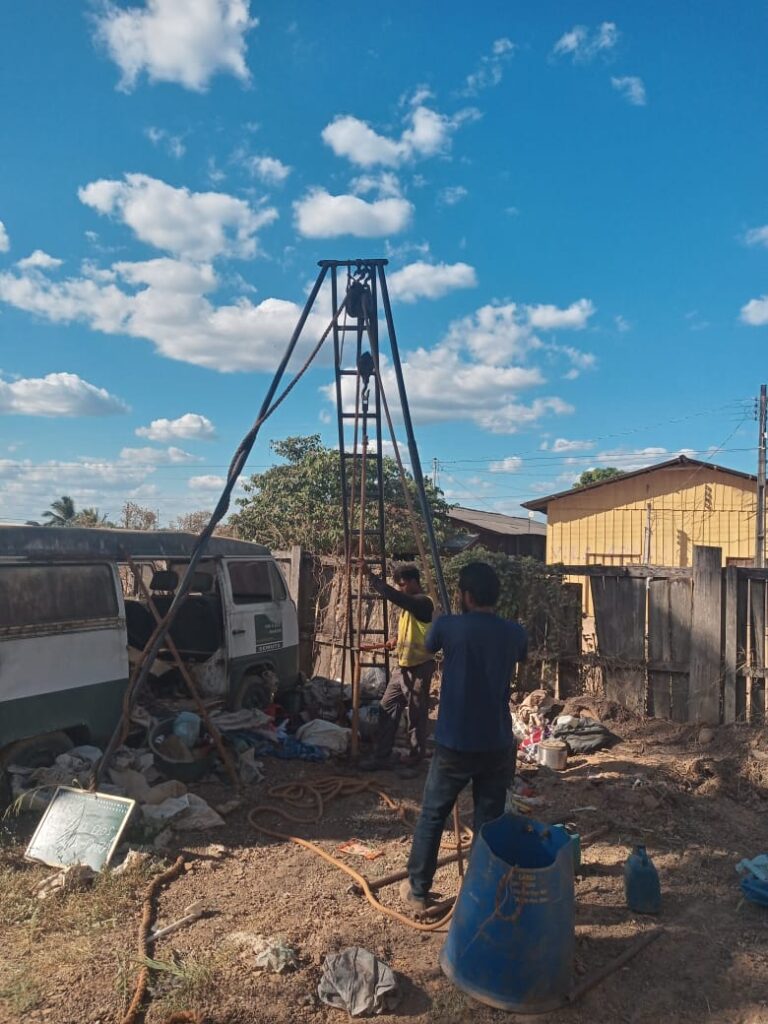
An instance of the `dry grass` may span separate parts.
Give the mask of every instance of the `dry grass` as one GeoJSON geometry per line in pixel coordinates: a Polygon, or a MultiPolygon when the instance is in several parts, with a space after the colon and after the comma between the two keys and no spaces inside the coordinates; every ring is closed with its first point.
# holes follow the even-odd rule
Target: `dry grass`
{"type": "Polygon", "coordinates": [[[182,956],[175,952],[171,960],[156,960],[148,958],[144,961],[153,971],[151,987],[153,1006],[156,1013],[168,1015],[178,1012],[201,1009],[203,999],[211,990],[214,985],[221,962],[216,958],[203,961],[193,956],[182,956]]]}

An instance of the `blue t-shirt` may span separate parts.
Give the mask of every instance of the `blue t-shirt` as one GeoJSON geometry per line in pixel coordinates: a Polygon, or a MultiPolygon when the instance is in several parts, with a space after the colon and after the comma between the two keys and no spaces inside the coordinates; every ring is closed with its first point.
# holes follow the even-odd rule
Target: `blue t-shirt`
{"type": "Polygon", "coordinates": [[[495,614],[475,611],[459,615],[443,615],[434,622],[426,638],[426,645],[432,652],[443,651],[444,657],[440,701],[435,737],[436,743],[454,750],[480,752],[501,750],[512,745],[513,739],[509,707],[510,686],[517,663],[526,660],[528,643],[527,633],[519,623],[503,619],[495,614]]]}

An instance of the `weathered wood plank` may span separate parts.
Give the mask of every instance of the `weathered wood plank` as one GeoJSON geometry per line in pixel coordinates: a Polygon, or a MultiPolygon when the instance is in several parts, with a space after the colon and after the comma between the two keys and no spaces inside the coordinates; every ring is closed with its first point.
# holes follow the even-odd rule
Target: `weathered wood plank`
{"type": "Polygon", "coordinates": [[[691,666],[688,701],[688,721],[712,725],[718,724],[720,717],[721,639],[722,586],[721,579],[722,552],[720,548],[695,545],[693,555],[693,601],[691,625],[691,666]]]}
{"type": "Polygon", "coordinates": [[[727,724],[736,721],[736,692],[738,637],[738,570],[736,566],[728,566],[725,573],[722,622],[723,626],[723,721],[727,724]]]}
{"type": "Polygon", "coordinates": [[[691,582],[683,579],[670,581],[670,617],[669,621],[672,657],[674,663],[685,665],[687,670],[684,674],[671,677],[670,682],[672,707],[671,716],[673,721],[684,722],[688,720],[690,658],[691,650],[692,588],[691,582]]]}
{"type": "Polygon", "coordinates": [[[576,565],[554,564],[549,567],[555,569],[566,575],[586,577],[612,577],[644,579],[648,578],[671,579],[691,579],[693,569],[685,567],[672,567],[637,565],[627,565],[623,566],[590,564],[591,565],[576,565]]]}
{"type": "Polygon", "coordinates": [[[578,583],[564,583],[563,590],[567,619],[567,625],[559,652],[557,680],[557,697],[562,700],[579,694],[581,688],[579,665],[577,660],[581,650],[582,640],[582,585],[578,583]]]}
{"type": "Polygon", "coordinates": [[[635,666],[644,660],[644,647],[646,600],[646,580],[612,576],[591,578],[592,593],[594,604],[598,649],[602,657],[608,659],[604,664],[606,697],[641,713],[645,712],[645,671],[635,666]]]}
{"type": "Polygon", "coordinates": [[[740,567],[738,573],[737,612],[737,651],[736,655],[737,665],[736,694],[736,721],[745,721],[747,713],[747,681],[744,674],[747,660],[747,611],[748,603],[747,592],[749,584],[749,578],[740,567]]]}
{"type": "Polygon", "coordinates": [[[670,580],[655,579],[650,581],[648,607],[649,713],[656,717],[669,719],[671,712],[671,682],[669,674],[655,666],[668,664],[671,659],[671,648],[669,598],[670,580]]]}

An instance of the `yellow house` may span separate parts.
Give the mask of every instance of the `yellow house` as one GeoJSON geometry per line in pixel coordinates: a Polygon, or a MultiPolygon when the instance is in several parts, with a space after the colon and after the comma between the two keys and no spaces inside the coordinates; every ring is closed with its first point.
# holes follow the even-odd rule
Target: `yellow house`
{"type": "MultiPolygon", "coordinates": [[[[756,476],[682,456],[622,475],[615,479],[565,491],[523,503],[523,508],[547,514],[546,561],[551,564],[581,565],[600,564],[610,565],[643,564],[690,567],[694,544],[722,547],[723,564],[752,565],[755,547],[756,476]]],[[[584,611],[591,615],[591,599],[587,590],[584,611]]]]}

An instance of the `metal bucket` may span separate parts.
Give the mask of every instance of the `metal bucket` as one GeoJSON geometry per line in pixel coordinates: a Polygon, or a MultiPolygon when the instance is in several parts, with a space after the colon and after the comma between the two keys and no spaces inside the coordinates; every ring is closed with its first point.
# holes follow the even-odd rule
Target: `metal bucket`
{"type": "Polygon", "coordinates": [[[545,740],[538,744],[538,760],[540,765],[559,771],[565,769],[568,755],[567,746],[563,741],[557,740],[545,740]]]}
{"type": "Polygon", "coordinates": [[[508,814],[482,827],[476,839],[440,961],[444,973],[459,988],[474,999],[501,1010],[528,1014],[551,1011],[563,1005],[572,987],[574,947],[574,880],[572,842],[566,833],[520,816],[508,814]]]}

